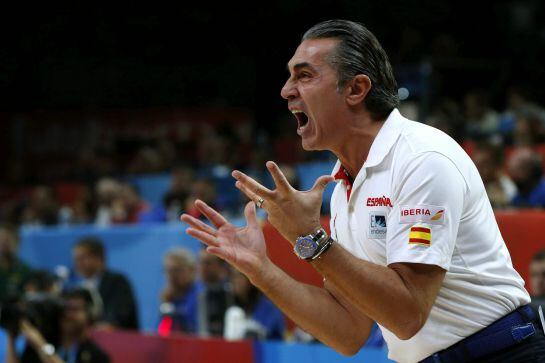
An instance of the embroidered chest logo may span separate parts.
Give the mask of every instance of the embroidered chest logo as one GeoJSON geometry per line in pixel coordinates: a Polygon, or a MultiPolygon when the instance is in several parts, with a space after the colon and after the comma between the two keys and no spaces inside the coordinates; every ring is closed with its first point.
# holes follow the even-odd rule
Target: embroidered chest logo
{"type": "Polygon", "coordinates": [[[386,237],[387,230],[386,215],[378,213],[370,213],[370,217],[369,230],[368,237],[372,239],[385,239],[386,237]]]}
{"type": "Polygon", "coordinates": [[[381,196],[383,197],[371,197],[367,198],[367,201],[366,206],[370,207],[377,206],[383,206],[392,207],[391,199],[385,196],[381,196]]]}

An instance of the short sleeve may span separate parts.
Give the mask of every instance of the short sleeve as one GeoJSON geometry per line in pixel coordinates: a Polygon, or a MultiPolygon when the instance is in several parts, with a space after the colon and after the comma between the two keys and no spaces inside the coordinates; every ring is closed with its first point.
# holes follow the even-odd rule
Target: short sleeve
{"type": "Polygon", "coordinates": [[[394,177],[393,200],[394,205],[388,216],[388,225],[386,248],[387,264],[402,262],[437,265],[446,270],[449,269],[463,208],[466,191],[466,182],[459,170],[449,158],[437,152],[427,152],[417,156],[405,164],[394,177]]]}

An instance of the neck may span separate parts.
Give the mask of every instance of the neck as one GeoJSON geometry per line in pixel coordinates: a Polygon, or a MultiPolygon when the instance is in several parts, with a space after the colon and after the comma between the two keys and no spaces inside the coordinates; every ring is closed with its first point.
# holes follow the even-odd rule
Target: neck
{"type": "Polygon", "coordinates": [[[339,143],[339,147],[332,151],[338,158],[351,177],[355,179],[361,169],[367,158],[372,144],[377,135],[384,123],[384,120],[376,121],[366,116],[352,122],[348,128],[345,138],[339,143]]]}

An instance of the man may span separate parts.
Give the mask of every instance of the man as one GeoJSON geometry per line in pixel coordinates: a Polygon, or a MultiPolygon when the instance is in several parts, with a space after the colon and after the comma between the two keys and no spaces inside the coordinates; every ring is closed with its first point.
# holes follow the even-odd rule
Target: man
{"type": "Polygon", "coordinates": [[[199,256],[199,264],[200,274],[203,286],[198,293],[198,329],[199,335],[203,337],[214,336],[223,336],[224,330],[224,318],[227,308],[233,304],[233,297],[227,281],[228,275],[228,268],[224,261],[214,255],[202,250],[199,256]]]}
{"type": "MultiPolygon", "coordinates": [[[[65,293],[62,298],[64,305],[59,324],[61,333],[60,344],[56,347],[46,340],[40,331],[29,322],[24,320],[21,324],[21,331],[37,355],[23,355],[20,362],[63,363],[109,363],[109,356],[99,348],[91,339],[89,331],[93,323],[92,310],[92,301],[88,291],[81,289],[77,289],[65,293]]],[[[19,361],[15,353],[15,346],[13,337],[10,335],[8,339],[9,343],[6,357],[8,363],[15,363],[19,361]]]]}
{"type": "Polygon", "coordinates": [[[163,264],[165,273],[167,280],[167,285],[161,294],[161,312],[163,315],[159,324],[158,330],[161,335],[168,335],[172,331],[180,331],[188,333],[196,333],[198,325],[198,296],[201,286],[196,280],[196,264],[194,256],[187,250],[179,247],[171,250],[166,254],[163,264]]]}
{"type": "Polygon", "coordinates": [[[534,255],[532,259],[529,267],[530,279],[530,283],[532,294],[532,303],[536,308],[540,305],[545,309],[545,249],[541,250],[534,255]]]}
{"type": "Polygon", "coordinates": [[[402,362],[463,362],[472,360],[502,362],[538,361],[545,354],[544,337],[535,313],[526,306],[530,300],[519,275],[513,268],[477,170],[463,150],[447,135],[428,126],[407,120],[397,110],[397,88],[387,56],[374,36],[361,24],[338,19],[317,24],[307,32],[288,65],[290,76],[281,93],[298,122],[297,131],[306,150],[331,150],[339,159],[331,176],[321,176],[310,191],[300,192],[289,185],[275,163],[266,163],[276,185],[275,191],[267,189],[239,171],[234,171],[235,185],[268,213],[268,219],[295,248],[296,253],[324,276],[324,289],[297,282],[272,263],[267,254],[263,235],[255,216],[255,206],[249,202],[245,208],[246,228],[236,228],[203,202],[197,201],[196,206],[214,224],[214,228],[184,214],[182,220],[191,225],[187,232],[208,245],[207,251],[223,258],[243,273],[295,322],[318,339],[344,354],[354,355],[366,341],[374,320],[379,324],[388,345],[390,358],[402,362]],[[324,187],[334,179],[338,181],[331,202],[331,238],[321,229],[319,212],[324,187]]]}
{"type": "Polygon", "coordinates": [[[31,269],[22,261],[17,258],[18,242],[18,233],[14,226],[6,225],[0,225],[0,301],[16,297],[22,294],[24,285],[26,281],[31,275],[31,269]]]}
{"type": "Polygon", "coordinates": [[[502,147],[488,143],[483,143],[478,146],[472,154],[472,159],[476,166],[483,181],[487,195],[491,204],[494,209],[507,208],[517,193],[517,188],[513,181],[503,171],[504,160],[503,155],[504,151],[502,147]]]}
{"type": "Polygon", "coordinates": [[[528,148],[519,148],[512,153],[507,165],[509,173],[517,187],[518,191],[512,201],[512,206],[523,208],[545,208],[545,180],[543,173],[540,155],[528,148]]]}
{"type": "Polygon", "coordinates": [[[73,252],[74,264],[80,279],[77,283],[82,287],[86,288],[90,291],[97,310],[100,310],[97,327],[109,329],[113,328],[134,330],[138,329],[138,325],[137,308],[131,285],[127,278],[122,274],[106,269],[104,248],[100,240],[92,237],[88,237],[79,241],[74,247],[73,252]]]}

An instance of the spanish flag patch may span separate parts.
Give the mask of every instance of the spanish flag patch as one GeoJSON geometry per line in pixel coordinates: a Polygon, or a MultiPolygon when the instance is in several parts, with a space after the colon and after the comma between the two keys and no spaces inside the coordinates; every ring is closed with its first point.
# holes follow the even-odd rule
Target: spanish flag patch
{"type": "Polygon", "coordinates": [[[415,244],[427,246],[431,246],[431,229],[423,225],[415,225],[410,228],[409,239],[409,244],[415,244]]]}

